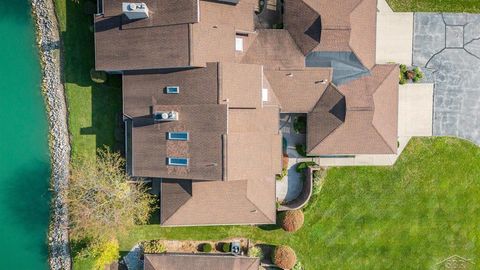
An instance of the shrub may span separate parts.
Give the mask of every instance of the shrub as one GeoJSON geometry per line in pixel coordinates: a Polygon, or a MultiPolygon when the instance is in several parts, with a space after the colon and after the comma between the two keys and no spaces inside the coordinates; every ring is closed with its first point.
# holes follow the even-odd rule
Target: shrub
{"type": "Polygon", "coordinates": [[[304,221],[304,215],[302,211],[303,210],[298,209],[297,210],[293,210],[285,211],[282,218],[281,219],[281,224],[282,229],[288,232],[295,232],[299,230],[303,225],[304,221]]]}
{"type": "Polygon", "coordinates": [[[302,134],[306,133],[306,117],[304,116],[297,116],[294,121],[293,126],[294,130],[296,133],[300,133],[302,134]]]}
{"type": "Polygon", "coordinates": [[[161,253],[166,252],[166,249],[162,242],[159,240],[152,240],[148,241],[145,241],[140,244],[143,246],[144,253],[161,253]]]}
{"type": "Polygon", "coordinates": [[[202,246],[202,251],[205,252],[211,252],[212,250],[212,245],[209,243],[204,243],[202,246]]]}
{"type": "Polygon", "coordinates": [[[287,176],[288,172],[287,168],[282,168],[282,170],[281,174],[277,174],[275,178],[276,178],[277,181],[279,181],[283,180],[284,177],[287,176]]]}
{"type": "Polygon", "coordinates": [[[251,257],[256,257],[262,259],[263,259],[263,255],[264,256],[262,251],[261,248],[254,246],[252,247],[248,250],[248,256],[251,257]]]}
{"type": "Polygon", "coordinates": [[[279,267],[285,269],[291,269],[295,266],[296,260],[296,255],[293,249],[288,246],[282,245],[277,247],[276,247],[272,254],[272,258],[271,258],[274,264],[275,264],[279,267]]]}
{"type": "Polygon", "coordinates": [[[105,265],[107,265],[119,259],[119,244],[117,240],[113,239],[111,240],[103,243],[94,247],[92,251],[96,258],[95,260],[95,264],[94,268],[99,270],[105,268],[105,265]]]}
{"type": "Polygon", "coordinates": [[[225,252],[230,252],[231,250],[231,244],[229,243],[224,243],[222,246],[222,251],[225,252]]]}
{"type": "Polygon", "coordinates": [[[406,84],[407,80],[401,75],[399,80],[399,84],[402,85],[406,84]]]}
{"type": "Polygon", "coordinates": [[[292,269],[293,270],[305,270],[304,266],[303,265],[299,260],[292,269]]]}
{"type": "Polygon", "coordinates": [[[107,80],[107,73],[104,71],[98,71],[92,68],[90,71],[90,76],[92,81],[96,83],[105,83],[107,80]]]}
{"type": "Polygon", "coordinates": [[[307,162],[302,162],[298,163],[296,167],[296,171],[299,173],[301,173],[306,169],[309,167],[316,166],[318,165],[315,162],[311,161],[305,161],[307,162]]]}
{"type": "Polygon", "coordinates": [[[323,185],[323,181],[325,178],[327,174],[327,170],[322,168],[320,168],[320,169],[313,172],[313,194],[319,194],[323,185]]]}
{"type": "Polygon", "coordinates": [[[303,144],[296,144],[295,147],[298,154],[304,157],[308,156],[306,154],[306,146],[303,144]]]}
{"type": "Polygon", "coordinates": [[[403,64],[401,64],[399,68],[400,68],[400,73],[403,74],[407,71],[407,66],[403,64]]]}

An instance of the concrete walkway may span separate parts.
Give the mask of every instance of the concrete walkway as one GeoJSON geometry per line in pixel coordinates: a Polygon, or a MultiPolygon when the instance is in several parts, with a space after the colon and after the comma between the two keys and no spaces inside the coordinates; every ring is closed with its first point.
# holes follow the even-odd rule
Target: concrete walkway
{"type": "Polygon", "coordinates": [[[377,32],[376,55],[376,64],[393,63],[405,64],[409,66],[412,62],[413,26],[413,13],[404,13],[392,12],[384,0],[379,0],[377,9],[380,11],[377,14],[377,32]]]}
{"type": "Polygon", "coordinates": [[[433,135],[450,136],[455,136],[467,139],[480,145],[480,15],[474,14],[451,14],[429,13],[415,13],[414,21],[413,64],[430,70],[435,83],[434,102],[433,135]]]}

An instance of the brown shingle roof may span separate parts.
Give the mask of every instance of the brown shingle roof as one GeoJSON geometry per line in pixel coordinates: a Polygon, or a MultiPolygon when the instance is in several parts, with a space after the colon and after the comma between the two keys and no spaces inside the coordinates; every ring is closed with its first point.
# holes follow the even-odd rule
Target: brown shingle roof
{"type": "Polygon", "coordinates": [[[190,32],[188,24],[182,24],[135,29],[121,30],[121,16],[107,17],[95,16],[95,68],[98,70],[105,70],[109,71],[124,70],[146,69],[150,68],[190,66],[190,43],[189,38],[190,32]]]}
{"type": "MultiPolygon", "coordinates": [[[[181,206],[176,209],[167,219],[161,218],[163,226],[187,226],[210,225],[245,224],[268,224],[275,223],[276,208],[275,207],[275,183],[274,174],[268,178],[263,179],[228,181],[192,181],[192,197],[181,206]]],[[[170,193],[162,192],[163,200],[177,200],[175,193],[170,193]]],[[[166,205],[161,205],[160,208],[166,207],[166,205]]]]}
{"type": "Polygon", "coordinates": [[[332,68],[307,68],[300,70],[266,70],[265,75],[268,79],[273,90],[281,105],[282,112],[302,113],[306,113],[311,111],[325,90],[332,78],[332,68]],[[327,83],[321,83],[322,79],[327,83]]]}
{"type": "Polygon", "coordinates": [[[290,35],[287,30],[281,29],[257,29],[258,34],[243,57],[241,61],[243,63],[247,63],[263,65],[265,69],[300,69],[305,67],[305,58],[290,35]]]}
{"type": "Polygon", "coordinates": [[[285,12],[285,25],[297,44],[305,55],[312,51],[353,51],[362,64],[369,69],[373,67],[375,63],[376,35],[376,0],[340,0],[336,1],[322,0],[293,0],[291,1],[286,1],[285,12]],[[319,21],[315,14],[320,15],[319,21]]]}
{"type": "Polygon", "coordinates": [[[333,84],[330,84],[320,98],[312,111],[307,114],[307,126],[308,130],[307,143],[307,152],[313,151],[312,147],[315,147],[337,128],[344,123],[346,110],[345,105],[345,98],[336,88],[333,84]]]}
{"type": "Polygon", "coordinates": [[[317,144],[318,138],[318,132],[310,132],[310,130],[321,129],[321,121],[316,122],[311,119],[308,121],[307,144],[310,154],[324,155],[335,154],[393,154],[397,152],[397,128],[398,106],[398,75],[399,71],[397,65],[376,65],[371,71],[371,76],[364,77],[350,82],[339,87],[338,90],[345,96],[346,104],[346,109],[345,122],[339,126],[332,132],[317,144]]]}
{"type": "Polygon", "coordinates": [[[261,261],[257,258],[254,258],[239,256],[204,254],[173,254],[167,253],[165,254],[145,254],[145,259],[144,270],[183,270],[187,269],[206,270],[258,270],[261,261]]]}

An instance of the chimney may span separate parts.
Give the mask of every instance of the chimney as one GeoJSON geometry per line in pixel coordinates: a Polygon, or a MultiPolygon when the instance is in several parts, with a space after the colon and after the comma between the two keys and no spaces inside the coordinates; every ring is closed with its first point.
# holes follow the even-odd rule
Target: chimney
{"type": "Polygon", "coordinates": [[[148,8],[146,4],[144,3],[122,3],[122,7],[123,15],[124,13],[127,17],[127,18],[131,20],[144,19],[149,17],[148,12],[148,8]]]}

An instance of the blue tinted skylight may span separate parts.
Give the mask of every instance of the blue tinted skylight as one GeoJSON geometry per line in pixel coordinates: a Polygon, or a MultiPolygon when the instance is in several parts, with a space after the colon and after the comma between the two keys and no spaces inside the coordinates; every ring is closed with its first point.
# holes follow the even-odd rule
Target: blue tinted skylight
{"type": "Polygon", "coordinates": [[[187,132],[168,132],[167,138],[169,139],[167,140],[173,140],[188,141],[189,139],[189,133],[187,132]]]}
{"type": "Polygon", "coordinates": [[[178,94],[179,92],[179,86],[167,86],[166,89],[166,93],[169,94],[178,94]]]}
{"type": "Polygon", "coordinates": [[[178,166],[188,166],[189,161],[188,158],[173,157],[169,157],[168,159],[167,157],[167,165],[178,166]]]}

